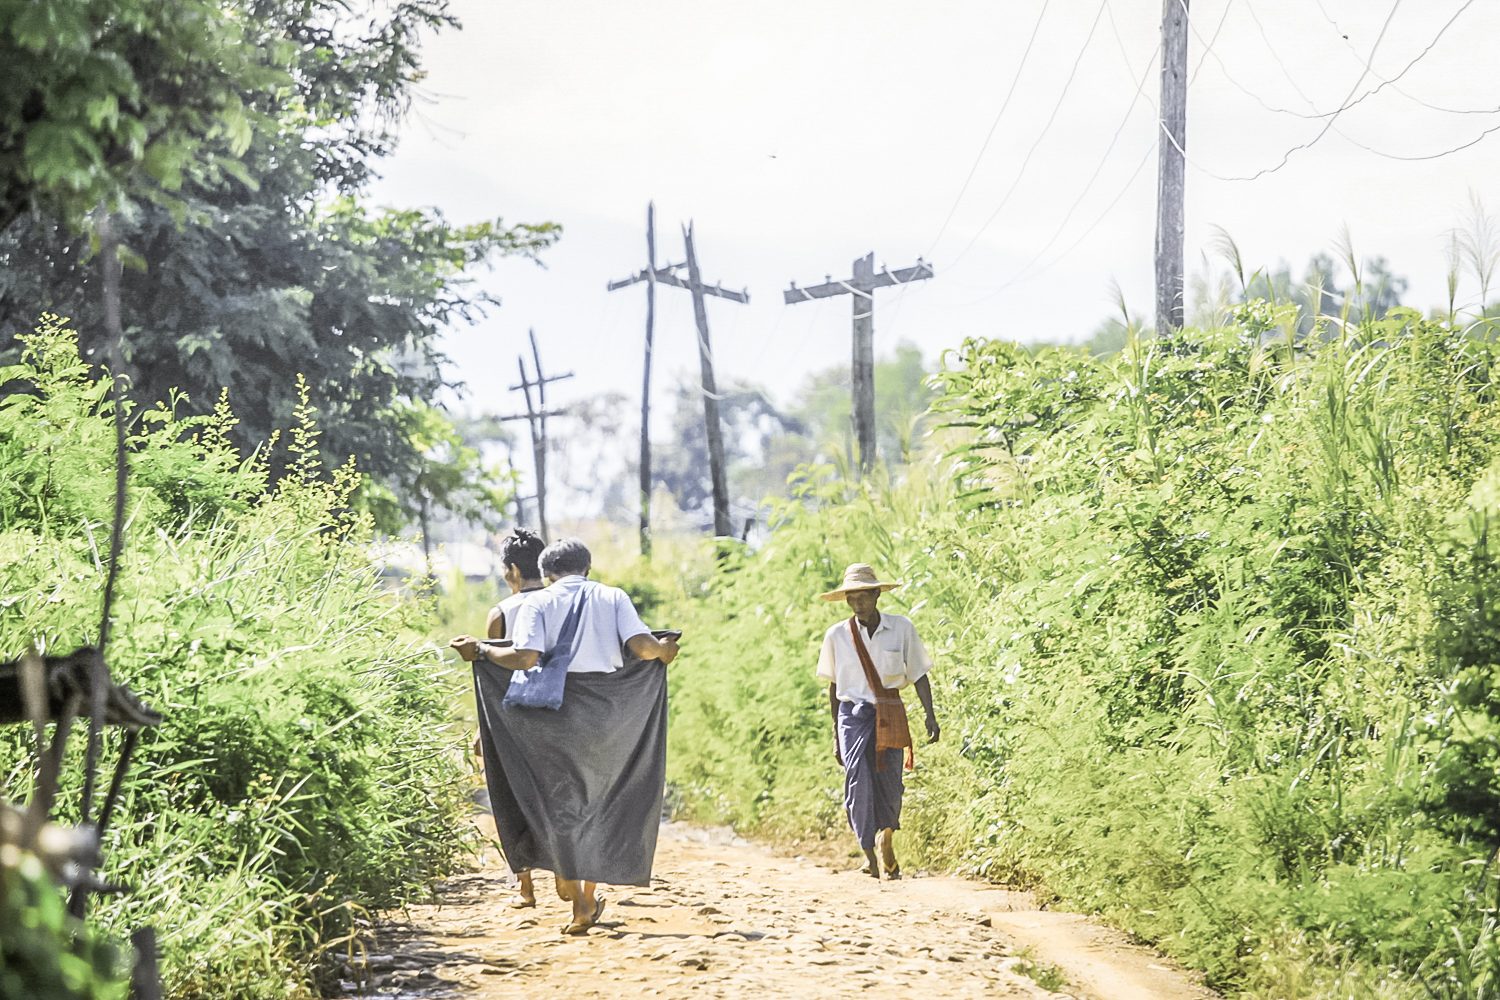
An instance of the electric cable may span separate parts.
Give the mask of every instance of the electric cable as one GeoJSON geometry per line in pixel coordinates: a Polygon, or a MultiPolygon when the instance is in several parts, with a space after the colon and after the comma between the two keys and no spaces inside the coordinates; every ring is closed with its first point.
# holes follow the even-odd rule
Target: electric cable
{"type": "Polygon", "coordinates": [[[1032,157],[1050,130],[1066,97],[1106,8],[1108,0],[1102,0],[1087,36],[1076,57],[1069,75],[1046,123],[1024,158],[1015,179],[999,204],[960,253],[953,258],[948,267],[954,267],[973,247],[1006,205],[1021,181],[1032,157]]]}
{"type": "MultiPolygon", "coordinates": [[[[1492,114],[1500,112],[1500,107],[1494,108],[1470,109],[1457,109],[1444,107],[1425,101],[1394,85],[1394,81],[1385,81],[1381,78],[1385,82],[1390,84],[1392,90],[1411,101],[1429,109],[1449,114],[1465,115],[1480,114],[1492,114]]],[[[1343,39],[1347,47],[1354,52],[1354,46],[1348,41],[1348,36],[1343,34],[1337,23],[1328,13],[1320,0],[1315,0],[1318,4],[1319,8],[1325,19],[1343,39]]],[[[1262,29],[1262,35],[1264,39],[1264,32],[1262,29]]],[[[1256,23],[1259,25],[1258,18],[1256,23]]],[[[1460,14],[1463,8],[1460,8],[1460,14]]],[[[1307,100],[1304,94],[1304,100],[1307,100]]],[[[1282,71],[1285,72],[1284,66],[1282,71]]]]}
{"type": "Polygon", "coordinates": [[[926,256],[931,257],[933,251],[944,234],[962,198],[967,191],[1000,121],[1009,105],[1038,34],[1051,0],[1044,0],[1043,5],[1018,65],[1010,86],[974,161],[926,256]]]}
{"type": "Polygon", "coordinates": [[[1341,137],[1360,148],[1381,157],[1401,161],[1412,162],[1436,159],[1453,154],[1476,145],[1493,132],[1500,131],[1500,125],[1495,125],[1483,131],[1474,139],[1438,153],[1414,156],[1405,156],[1385,152],[1360,142],[1340,131],[1341,137]]]}
{"type": "MultiPolygon", "coordinates": [[[[1322,120],[1335,118],[1386,88],[1391,87],[1414,101],[1426,104],[1394,87],[1395,82],[1401,78],[1428,54],[1457,19],[1475,0],[1467,0],[1444,25],[1430,43],[1397,74],[1387,79],[1374,72],[1372,66],[1374,52],[1365,67],[1365,75],[1372,75],[1381,83],[1352,101],[1347,98],[1340,107],[1330,112],[1317,112],[1314,103],[1299,86],[1270,42],[1263,25],[1247,0],[1246,6],[1257,26],[1263,42],[1287,80],[1298,94],[1313,110],[1307,113],[1273,106],[1233,76],[1221,58],[1209,48],[1205,56],[1212,54],[1227,81],[1268,111],[1309,120],[1322,120]]],[[[1427,105],[1435,110],[1457,113],[1493,113],[1484,111],[1458,111],[1427,105]]],[[[1206,41],[1189,22],[1189,27],[1202,43],[1206,41]]]]}
{"type": "MultiPolygon", "coordinates": [[[[1374,57],[1387,32],[1396,12],[1400,8],[1401,0],[1394,0],[1391,9],[1386,18],[1365,62],[1363,70],[1349,91],[1339,109],[1330,114],[1318,134],[1306,142],[1295,145],[1286,151],[1276,165],[1264,168],[1252,174],[1240,176],[1224,176],[1210,170],[1193,160],[1167,129],[1165,123],[1159,120],[1159,130],[1187,162],[1206,175],[1222,181],[1251,181],[1284,168],[1294,153],[1309,148],[1319,142],[1331,130],[1338,116],[1359,102],[1350,100],[1370,73],[1374,57]]],[[[1467,0],[1460,13],[1474,1],[1467,0]]],[[[1373,90],[1358,99],[1362,102],[1373,90]]],[[[1431,43],[1422,55],[1431,49],[1431,43]]],[[[1415,60],[1407,68],[1415,64],[1415,60]]]]}
{"type": "MultiPolygon", "coordinates": [[[[1207,41],[1204,52],[1201,56],[1188,81],[1189,87],[1195,82],[1198,75],[1201,71],[1208,56],[1222,31],[1230,10],[1233,6],[1235,0],[1227,0],[1222,14],[1213,34],[1207,41]]],[[[1112,13],[1110,18],[1113,24],[1112,13]]],[[[1158,43],[1158,52],[1161,47],[1158,43]]],[[[1198,34],[1195,28],[1194,33],[1198,34]]],[[[1203,40],[1200,34],[1199,39],[1203,40]]],[[[1118,31],[1116,35],[1118,40],[1118,31]]]]}
{"type": "Polygon", "coordinates": [[[999,287],[1004,288],[1020,279],[1023,274],[1047,253],[1062,235],[1077,209],[1092,188],[1101,173],[1143,94],[1152,67],[1162,47],[1158,44],[1147,63],[1124,115],[1109,144],[1090,178],[1067,212],[1052,236],[1035,255],[1020,268],[1012,278],[999,287]]]}
{"type": "MultiPolygon", "coordinates": [[[[1263,42],[1291,86],[1314,112],[1305,114],[1288,109],[1273,107],[1236,80],[1219,57],[1215,55],[1225,79],[1267,110],[1306,119],[1330,119],[1388,87],[1417,104],[1442,112],[1457,114],[1492,114],[1500,112],[1500,108],[1488,109],[1451,109],[1433,105],[1403,91],[1394,84],[1427,55],[1461,14],[1472,4],[1473,0],[1467,0],[1443,26],[1429,44],[1396,75],[1388,79],[1370,71],[1380,81],[1379,85],[1332,113],[1317,113],[1313,102],[1297,83],[1270,42],[1262,24],[1248,0],[1246,6],[1257,26],[1263,42]]],[[[1332,131],[1359,148],[1385,158],[1410,162],[1441,158],[1475,145],[1500,127],[1487,129],[1474,139],[1438,153],[1410,156],[1384,152],[1354,138],[1343,129],[1333,126],[1332,131]]],[[[1338,26],[1329,16],[1319,0],[1319,6],[1327,20],[1338,30],[1338,26]]],[[[1204,170],[1199,164],[1193,163],[1196,168],[1204,170]]]]}
{"type": "Polygon", "coordinates": [[[1078,248],[1111,213],[1134,183],[1157,147],[1157,142],[1152,142],[1148,146],[1133,172],[1116,195],[1088,228],[1071,244],[1040,269],[1029,275],[1018,274],[994,290],[979,298],[963,304],[966,307],[987,301],[1025,278],[1035,278],[1045,273],[1078,248]]]}

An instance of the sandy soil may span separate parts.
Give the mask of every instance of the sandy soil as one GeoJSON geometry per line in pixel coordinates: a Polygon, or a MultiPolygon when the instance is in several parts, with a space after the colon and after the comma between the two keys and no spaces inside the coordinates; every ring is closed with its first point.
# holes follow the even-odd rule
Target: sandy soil
{"type": "Polygon", "coordinates": [[[562,936],[569,910],[552,891],[551,877],[538,874],[539,905],[533,909],[510,909],[504,870],[493,855],[482,870],[447,883],[438,904],[413,907],[383,924],[369,950],[343,968],[348,993],[427,1000],[443,998],[730,997],[908,997],[914,991],[930,999],[1008,995],[1039,1000],[1064,994],[1091,1000],[1205,1000],[1214,996],[1152,951],[1130,945],[1120,933],[1074,914],[1038,911],[1028,895],[959,879],[921,876],[888,883],[807,859],[782,857],[735,837],[731,831],[664,825],[651,887],[608,889],[604,919],[584,938],[562,936]],[[1027,965],[1060,970],[1062,982],[1039,976],[1059,992],[1050,991],[1022,972],[1027,965]]]}

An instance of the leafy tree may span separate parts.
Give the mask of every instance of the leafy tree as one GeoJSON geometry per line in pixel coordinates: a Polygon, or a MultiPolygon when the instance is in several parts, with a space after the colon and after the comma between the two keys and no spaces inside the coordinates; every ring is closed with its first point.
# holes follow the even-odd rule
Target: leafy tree
{"type": "Polygon", "coordinates": [[[268,94],[288,80],[286,63],[295,51],[290,40],[247,14],[243,4],[203,0],[0,0],[0,231],[25,211],[43,209],[74,225],[99,205],[144,197],[181,209],[170,194],[190,178],[212,183],[223,175],[244,176],[234,158],[250,144],[252,116],[245,97],[268,94]]]}
{"type": "MultiPolygon", "coordinates": [[[[206,414],[226,388],[239,421],[232,441],[247,454],[290,420],[298,399],[291,375],[304,374],[325,435],[322,448],[338,461],[353,454],[361,469],[400,485],[423,473],[423,450],[406,439],[407,415],[397,406],[431,398],[442,383],[435,334],[447,323],[473,318],[488,300],[469,289],[465,271],[496,254],[535,255],[558,237],[557,226],[451,225],[434,211],[367,208],[358,198],[377,161],[394,146],[393,129],[420,74],[418,45],[422,32],[454,23],[442,0],[363,5],[317,0],[304,4],[246,3],[237,8],[254,37],[271,40],[256,49],[267,73],[274,54],[292,48],[278,92],[244,91],[243,103],[256,128],[236,163],[236,182],[201,172],[185,176],[172,206],[150,202],[123,206],[115,226],[139,268],[123,276],[121,294],[133,393],[144,401],[168,400],[186,414],[206,414]]],[[[91,244],[54,213],[19,220],[0,240],[0,348],[10,347],[43,309],[68,316],[79,326],[85,357],[102,361],[105,335],[91,244]]],[[[220,135],[203,142],[223,159],[235,151],[220,135]]]]}
{"type": "Polygon", "coordinates": [[[1299,308],[1298,335],[1310,334],[1317,316],[1343,316],[1347,304],[1349,320],[1380,319],[1398,305],[1409,284],[1407,279],[1393,273],[1386,258],[1381,256],[1365,260],[1358,275],[1352,275],[1347,285],[1340,285],[1338,276],[1340,269],[1349,267],[1349,260],[1337,262],[1325,252],[1311,256],[1301,282],[1292,280],[1290,266],[1283,262],[1274,270],[1259,272],[1250,279],[1240,301],[1263,299],[1273,302],[1295,303],[1299,308]]]}
{"type": "MultiPolygon", "coordinates": [[[[790,407],[777,408],[758,387],[744,387],[728,392],[720,399],[732,501],[753,513],[767,495],[786,495],[789,477],[803,464],[821,462],[843,467],[846,477],[853,463],[848,366],[837,366],[809,376],[790,407]]],[[[894,357],[876,361],[874,374],[879,447],[887,464],[909,464],[918,448],[928,406],[934,394],[925,382],[928,374],[917,346],[898,344],[894,357]]],[[[696,384],[684,381],[677,386],[677,408],[673,419],[674,439],[670,446],[658,446],[653,465],[656,479],[671,491],[682,510],[698,513],[705,521],[712,506],[706,442],[696,384]]]]}
{"type": "MultiPolygon", "coordinates": [[[[921,422],[933,394],[924,381],[927,375],[919,347],[908,343],[900,343],[893,357],[877,361],[874,372],[878,442],[881,455],[887,462],[909,462],[921,422]]],[[[847,366],[838,366],[809,376],[792,411],[812,442],[813,448],[823,460],[842,458],[850,462],[853,451],[850,410],[849,370],[847,366]]]]}
{"type": "Polygon", "coordinates": [[[467,521],[497,529],[515,493],[513,475],[494,462],[485,461],[479,449],[469,442],[441,410],[422,401],[398,401],[392,411],[403,435],[416,451],[416,459],[390,480],[389,486],[367,486],[365,501],[375,518],[377,526],[392,534],[414,519],[421,533],[425,561],[430,559],[431,522],[438,508],[467,521]]]}
{"type": "MultiPolygon", "coordinates": [[[[676,404],[672,422],[673,433],[671,442],[653,447],[653,476],[671,492],[679,507],[702,524],[712,524],[712,489],[706,431],[697,380],[680,380],[675,388],[676,404]]],[[[791,428],[799,428],[795,421],[779,412],[759,388],[742,386],[724,391],[719,400],[726,462],[731,475],[731,500],[753,512],[759,505],[760,494],[747,495],[743,479],[748,466],[752,468],[771,440],[791,428]]]]}
{"type": "MultiPolygon", "coordinates": [[[[442,383],[434,340],[443,324],[474,316],[482,300],[469,294],[463,271],[494,252],[532,252],[552,239],[546,227],[450,226],[435,212],[383,210],[373,213],[348,196],[297,213],[276,209],[298,193],[284,188],[288,179],[269,172],[259,191],[219,190],[212,202],[213,223],[179,228],[164,210],[147,207],[121,229],[145,262],[145,270],[126,272],[121,285],[134,395],[152,402],[185,393],[178,406],[185,413],[207,413],[225,388],[240,419],[233,440],[247,454],[289,420],[297,402],[293,374],[306,375],[325,433],[324,449],[339,461],[354,454],[362,470],[383,477],[401,474],[417,458],[393,407],[397,399],[430,399],[442,383]]],[[[81,328],[85,357],[102,358],[104,336],[96,273],[87,260],[89,246],[56,223],[0,239],[0,341],[12,345],[38,307],[73,318],[81,328]]]]}

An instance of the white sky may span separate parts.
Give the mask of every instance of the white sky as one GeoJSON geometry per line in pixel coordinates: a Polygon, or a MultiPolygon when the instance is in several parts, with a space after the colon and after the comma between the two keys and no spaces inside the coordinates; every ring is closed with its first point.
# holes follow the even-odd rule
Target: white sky
{"type": "MultiPolygon", "coordinates": [[[[548,368],[578,372],[554,390],[559,401],[611,390],[639,396],[644,312],[643,287],[607,293],[604,285],[645,265],[645,203],[656,199],[660,264],[683,259],[679,223],[693,218],[704,277],[751,290],[749,306],[708,300],[719,382],[758,382],[784,401],[808,373],[849,358],[849,298],[783,306],[783,288],[847,276],[852,259],[872,251],[894,271],[924,254],[937,268],[934,281],[876,293],[876,352],[909,339],[930,358],[972,336],[1081,341],[1113,310],[1111,284],[1117,281],[1132,311],[1151,321],[1160,0],[1050,0],[1025,67],[1017,70],[1043,1],[706,2],[453,0],[465,26],[426,45],[424,93],[374,196],[384,204],[438,206],[453,220],[559,221],[566,233],[544,263],[503,262],[480,280],[505,303],[476,326],[453,329],[444,342],[479,411],[514,412],[516,356],[535,326],[548,368]],[[1014,79],[1016,90],[946,228],[947,218],[1014,79]]],[[[1251,268],[1289,261],[1297,272],[1347,224],[1359,254],[1385,256],[1412,284],[1405,301],[1425,309],[1446,302],[1444,246],[1473,189],[1500,213],[1500,134],[1442,158],[1405,162],[1379,155],[1426,156],[1469,142],[1500,123],[1500,105],[1500,79],[1494,71],[1500,3],[1485,0],[1369,0],[1193,0],[1188,136],[1188,272],[1200,270],[1212,224],[1230,231],[1251,268]],[[1398,81],[1339,116],[1334,130],[1257,181],[1221,180],[1277,166],[1290,148],[1315,138],[1327,120],[1270,111],[1327,112],[1399,73],[1433,45],[1398,81]]],[[[697,370],[689,294],[666,286],[658,290],[656,396],[661,413],[670,377],[697,370]]]]}

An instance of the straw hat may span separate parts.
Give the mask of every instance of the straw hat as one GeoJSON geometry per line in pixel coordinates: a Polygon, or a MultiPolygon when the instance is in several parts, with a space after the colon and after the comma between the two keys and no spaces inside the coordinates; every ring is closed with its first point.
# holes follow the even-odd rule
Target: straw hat
{"type": "Polygon", "coordinates": [[[902,584],[891,582],[883,582],[878,579],[872,567],[868,564],[856,563],[848,566],[845,571],[842,585],[837,589],[821,594],[821,598],[826,601],[836,601],[844,599],[847,592],[852,591],[875,589],[885,592],[895,589],[902,584]]]}

